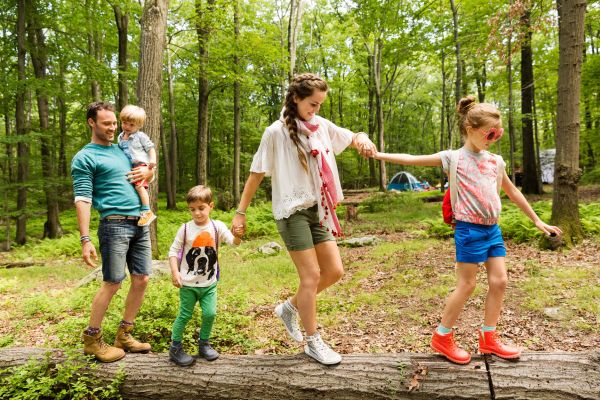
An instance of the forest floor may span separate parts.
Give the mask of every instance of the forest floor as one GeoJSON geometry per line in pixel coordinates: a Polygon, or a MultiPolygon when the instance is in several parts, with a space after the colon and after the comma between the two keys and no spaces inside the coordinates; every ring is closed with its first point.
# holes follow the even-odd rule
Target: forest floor
{"type": "MultiPolygon", "coordinates": [[[[428,352],[431,333],[439,321],[445,298],[454,288],[454,246],[451,239],[437,239],[423,236],[423,227],[417,222],[411,222],[410,228],[391,227],[374,221],[375,214],[362,214],[350,228],[354,236],[376,235],[381,241],[376,245],[356,248],[340,247],[345,270],[342,280],[319,296],[318,307],[320,328],[326,340],[342,353],[399,352],[428,352]]],[[[600,335],[600,238],[589,238],[573,248],[561,251],[540,250],[534,242],[517,244],[507,239],[507,266],[509,281],[498,329],[506,340],[531,351],[584,351],[597,347],[600,335]]],[[[273,312],[274,305],[292,294],[297,284],[297,276],[286,252],[267,258],[258,258],[250,252],[264,242],[278,238],[262,238],[245,243],[239,250],[224,248],[222,261],[224,266],[219,295],[219,310],[214,331],[214,342],[219,350],[228,354],[292,354],[302,351],[302,345],[290,340],[273,312]]],[[[86,322],[95,287],[76,288],[77,281],[91,271],[76,258],[45,260],[45,265],[0,271],[0,346],[37,346],[76,345],[81,328],[86,322]]],[[[160,324],[162,337],[156,351],[164,350],[176,308],[176,293],[167,275],[152,282],[143,309],[147,333],[160,324]],[[171,314],[165,317],[158,307],[170,301],[175,303],[166,307],[171,314]]],[[[456,324],[457,341],[472,352],[477,350],[477,329],[482,323],[487,281],[483,266],[478,276],[478,285],[456,324]]],[[[347,202],[360,202],[373,192],[352,192],[345,197],[347,202]]],[[[600,190],[594,188],[580,192],[581,197],[598,201],[600,190]]],[[[118,321],[119,305],[111,305],[113,321],[118,321]]],[[[437,212],[440,206],[438,202],[430,206],[437,212]]]]}
{"type": "MultiPolygon", "coordinates": [[[[578,296],[577,280],[562,272],[576,267],[578,273],[593,279],[590,284],[597,289],[591,301],[598,301],[600,284],[600,246],[597,242],[587,241],[568,252],[541,251],[528,244],[515,245],[507,241],[509,281],[500,322],[498,329],[507,340],[530,351],[583,351],[595,348],[600,340],[600,322],[599,305],[591,305],[592,312],[582,312],[567,301],[578,296]],[[537,308],[536,299],[529,294],[532,273],[527,267],[537,270],[533,274],[544,275],[543,284],[553,288],[553,302],[558,306],[537,308]]],[[[352,313],[345,312],[333,326],[323,325],[329,339],[341,353],[389,352],[430,352],[429,342],[433,329],[439,322],[445,296],[424,295],[415,291],[407,296],[403,293],[396,299],[391,296],[373,304],[359,305],[352,313]]],[[[396,276],[404,270],[418,271],[414,279],[427,281],[420,288],[425,292],[443,282],[449,282],[448,288],[452,290],[453,260],[453,250],[447,241],[428,242],[428,250],[407,255],[410,260],[390,268],[388,261],[397,255],[382,255],[375,267],[368,247],[342,249],[346,273],[339,285],[345,289],[332,289],[348,298],[356,298],[358,293],[375,293],[387,285],[398,285],[396,276]],[[360,279],[360,285],[353,285],[354,276],[361,273],[366,258],[370,266],[368,276],[360,279]]],[[[477,329],[482,323],[487,279],[483,267],[478,275],[478,289],[468,301],[456,325],[456,338],[466,349],[477,351],[477,329]]],[[[277,330],[278,320],[272,317],[271,306],[266,306],[256,314],[266,330],[277,330]]],[[[399,242],[416,239],[404,234],[378,235],[387,242],[399,242]]],[[[273,348],[262,352],[279,352],[273,348]]]]}

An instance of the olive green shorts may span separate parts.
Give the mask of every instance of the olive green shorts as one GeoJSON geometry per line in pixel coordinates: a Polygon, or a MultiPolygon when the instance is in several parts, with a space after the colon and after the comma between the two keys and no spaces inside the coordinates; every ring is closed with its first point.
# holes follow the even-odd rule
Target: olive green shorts
{"type": "Polygon", "coordinates": [[[319,221],[317,204],[313,207],[295,212],[290,217],[279,220],[276,220],[278,230],[288,250],[293,251],[306,250],[314,247],[314,245],[325,241],[335,240],[332,234],[320,225],[319,221]]]}

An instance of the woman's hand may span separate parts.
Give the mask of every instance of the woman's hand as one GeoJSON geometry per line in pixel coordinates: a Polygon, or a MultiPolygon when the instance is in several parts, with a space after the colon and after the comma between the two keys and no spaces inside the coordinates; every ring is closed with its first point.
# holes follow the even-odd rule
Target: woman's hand
{"type": "Polygon", "coordinates": [[[371,141],[366,133],[362,132],[358,132],[354,137],[353,142],[354,147],[358,150],[359,154],[364,157],[373,157],[377,150],[375,144],[371,141]]]}
{"type": "Polygon", "coordinates": [[[246,217],[247,216],[236,213],[232,221],[232,231],[236,236],[240,237],[244,235],[246,230],[246,217]]]}

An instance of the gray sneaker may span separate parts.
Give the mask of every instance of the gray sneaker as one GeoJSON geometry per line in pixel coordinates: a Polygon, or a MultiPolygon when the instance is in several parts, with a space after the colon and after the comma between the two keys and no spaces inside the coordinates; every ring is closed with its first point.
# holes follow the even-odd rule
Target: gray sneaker
{"type": "Polygon", "coordinates": [[[316,360],[322,364],[327,365],[334,365],[340,363],[342,359],[341,355],[336,352],[329,347],[321,338],[318,332],[310,336],[306,336],[307,345],[305,345],[305,353],[316,360]]]}
{"type": "Polygon", "coordinates": [[[296,341],[300,342],[304,339],[299,326],[297,311],[293,305],[287,300],[283,303],[277,305],[274,312],[280,318],[284,325],[289,335],[296,341]]]}

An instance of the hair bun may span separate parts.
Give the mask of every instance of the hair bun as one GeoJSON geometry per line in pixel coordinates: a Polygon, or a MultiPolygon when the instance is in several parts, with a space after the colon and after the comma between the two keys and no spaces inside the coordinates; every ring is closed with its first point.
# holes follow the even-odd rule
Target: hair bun
{"type": "Polygon", "coordinates": [[[470,95],[459,100],[458,104],[457,105],[456,110],[459,114],[464,115],[468,112],[471,107],[475,104],[475,97],[471,95],[470,95]]]}

